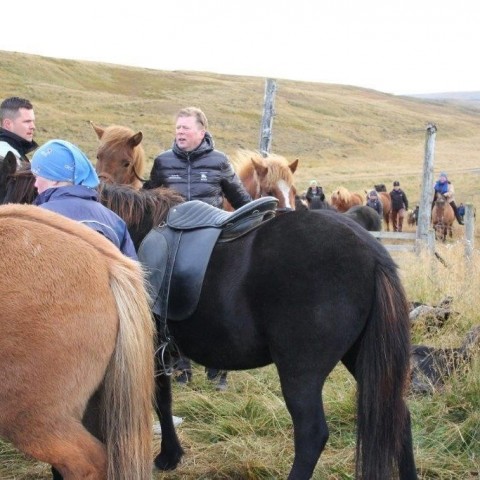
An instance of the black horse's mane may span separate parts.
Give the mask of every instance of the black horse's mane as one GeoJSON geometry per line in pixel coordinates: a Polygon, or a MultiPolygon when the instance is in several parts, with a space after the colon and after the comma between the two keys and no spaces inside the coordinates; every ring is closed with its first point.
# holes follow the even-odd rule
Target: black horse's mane
{"type": "Polygon", "coordinates": [[[0,199],[0,203],[21,203],[32,204],[37,195],[37,191],[34,185],[35,183],[35,178],[31,171],[30,165],[29,163],[25,163],[13,173],[6,175],[4,188],[5,190],[5,195],[3,199],[0,199]]]}
{"type": "Polygon", "coordinates": [[[137,228],[146,222],[154,226],[161,224],[165,220],[169,210],[174,206],[184,201],[183,197],[173,190],[167,188],[161,187],[149,190],[137,190],[127,185],[109,184],[103,183],[98,186],[99,198],[101,203],[119,215],[126,223],[128,227],[133,227],[137,228]]]}

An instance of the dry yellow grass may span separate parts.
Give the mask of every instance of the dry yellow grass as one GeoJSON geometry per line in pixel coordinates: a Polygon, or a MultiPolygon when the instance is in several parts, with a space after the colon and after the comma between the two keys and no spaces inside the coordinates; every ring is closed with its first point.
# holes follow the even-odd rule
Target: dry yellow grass
{"type": "MultiPolygon", "coordinates": [[[[433,121],[438,127],[435,157],[435,174],[446,169],[455,185],[458,201],[478,203],[480,124],[480,111],[459,104],[425,101],[414,98],[400,97],[355,87],[292,81],[278,79],[273,130],[272,152],[285,157],[290,161],[300,158],[299,168],[295,175],[298,191],[305,190],[311,178],[317,178],[327,193],[342,185],[353,191],[362,191],[376,183],[384,183],[390,186],[395,179],[400,180],[412,202],[418,201],[423,163],[426,124],[433,121]]],[[[173,116],[179,108],[194,104],[206,111],[217,148],[232,156],[237,149],[257,150],[259,146],[260,128],[263,106],[265,79],[190,72],[168,72],[95,63],[63,60],[0,51],[0,81],[2,98],[12,95],[26,96],[34,102],[37,119],[37,142],[60,137],[78,143],[94,161],[97,140],[87,121],[91,120],[100,125],[120,124],[143,131],[145,148],[150,166],[156,154],[170,147],[173,139],[173,116]]]]}

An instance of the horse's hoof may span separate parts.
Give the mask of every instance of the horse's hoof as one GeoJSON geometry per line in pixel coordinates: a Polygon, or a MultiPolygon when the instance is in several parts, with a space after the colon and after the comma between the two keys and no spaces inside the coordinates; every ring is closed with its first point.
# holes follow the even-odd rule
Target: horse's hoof
{"type": "Polygon", "coordinates": [[[178,465],[180,461],[184,451],[179,452],[179,453],[169,456],[165,454],[161,453],[155,458],[154,463],[155,467],[160,470],[165,471],[174,470],[178,465]]]}

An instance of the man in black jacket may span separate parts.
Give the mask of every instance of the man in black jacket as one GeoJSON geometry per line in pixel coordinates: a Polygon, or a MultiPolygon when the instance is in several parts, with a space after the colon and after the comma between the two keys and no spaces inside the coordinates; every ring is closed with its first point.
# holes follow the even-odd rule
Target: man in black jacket
{"type": "Polygon", "coordinates": [[[16,155],[18,166],[23,161],[29,161],[26,155],[36,149],[38,145],[33,139],[35,128],[35,117],[33,107],[30,101],[26,99],[18,97],[11,97],[4,100],[0,105],[0,162],[10,150],[16,155]]]}
{"type": "MultiPolygon", "coordinates": [[[[144,184],[144,188],[149,189],[162,186],[172,188],[181,194],[187,201],[194,200],[199,200],[219,208],[223,208],[224,197],[236,209],[246,204],[252,200],[234,170],[227,156],[214,148],[214,140],[208,131],[208,121],[203,111],[195,107],[187,107],[178,112],[176,118],[176,131],[175,138],[172,148],[162,153],[155,160],[150,175],[150,180],[144,184]]],[[[184,383],[190,381],[192,374],[190,361],[186,358],[181,358],[177,369],[182,373],[177,377],[177,382],[184,383]]],[[[208,368],[207,377],[211,380],[218,380],[217,390],[225,390],[227,386],[227,372],[208,368]]]]}
{"type": "Polygon", "coordinates": [[[399,181],[393,181],[393,189],[390,193],[391,201],[392,205],[391,214],[393,229],[396,232],[402,232],[403,224],[404,219],[406,210],[408,210],[408,201],[407,197],[405,193],[400,187],[399,181]]]}
{"type": "Polygon", "coordinates": [[[161,154],[155,159],[150,176],[144,187],[148,189],[161,186],[173,188],[177,191],[187,200],[200,200],[222,209],[225,197],[235,209],[239,208],[252,200],[250,196],[235,173],[227,156],[214,148],[214,141],[208,130],[208,122],[206,116],[199,108],[189,107],[179,111],[177,115],[175,140],[171,149],[161,154]]]}

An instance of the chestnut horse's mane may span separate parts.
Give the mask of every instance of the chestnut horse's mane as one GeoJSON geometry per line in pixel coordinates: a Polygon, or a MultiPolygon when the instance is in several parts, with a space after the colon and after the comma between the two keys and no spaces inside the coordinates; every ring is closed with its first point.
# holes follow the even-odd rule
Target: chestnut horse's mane
{"type": "Polygon", "coordinates": [[[232,158],[232,162],[236,168],[238,176],[242,179],[246,178],[253,177],[255,170],[252,160],[265,167],[268,167],[268,171],[266,176],[264,182],[266,188],[272,187],[280,180],[284,180],[288,185],[292,185],[294,182],[293,174],[286,159],[281,156],[273,154],[268,155],[268,157],[264,157],[258,152],[246,150],[238,150],[232,158]]]}
{"type": "Polygon", "coordinates": [[[331,197],[331,204],[340,211],[346,211],[351,207],[355,205],[362,205],[365,203],[362,195],[354,192],[350,192],[346,187],[341,186],[332,192],[331,197]]]}

